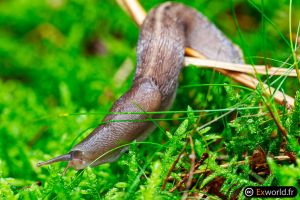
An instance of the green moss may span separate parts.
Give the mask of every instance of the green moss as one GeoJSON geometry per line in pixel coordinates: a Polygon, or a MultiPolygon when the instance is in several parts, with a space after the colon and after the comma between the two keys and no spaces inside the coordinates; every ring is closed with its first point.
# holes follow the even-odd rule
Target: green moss
{"type": "MultiPolygon", "coordinates": [[[[235,192],[248,185],[276,185],[289,184],[299,188],[299,133],[300,99],[299,90],[295,98],[295,108],[290,111],[279,105],[272,105],[279,113],[280,121],[288,132],[288,137],[284,138],[265,106],[260,88],[253,92],[238,86],[227,78],[213,71],[191,67],[183,69],[173,110],[156,124],[160,127],[143,143],[134,143],[130,145],[130,150],[113,163],[78,172],[71,170],[64,176],[62,173],[66,164],[62,163],[40,168],[36,167],[37,162],[66,152],[99,124],[114,101],[130,87],[134,70],[130,71],[123,84],[117,84],[113,77],[126,59],[135,63],[135,51],[138,35],[138,28],[115,1],[79,0],[50,0],[46,1],[2,0],[0,6],[0,199],[172,199],[180,199],[184,190],[184,184],[173,192],[168,192],[190,172],[191,162],[189,156],[194,149],[196,156],[196,162],[203,162],[197,170],[209,170],[211,174],[205,173],[195,174],[190,194],[196,196],[208,191],[206,187],[217,177],[225,178],[224,184],[219,187],[221,193],[228,196],[236,196],[235,192]],[[270,157],[278,156],[284,145],[287,153],[296,156],[297,162],[279,162],[272,160],[268,161],[272,174],[267,174],[260,178],[253,174],[249,166],[249,157],[255,150],[260,149],[270,157]],[[164,191],[160,189],[172,165],[173,167],[164,191]],[[223,163],[228,163],[228,168],[220,167],[223,163]],[[189,135],[195,145],[191,148],[189,135]],[[247,160],[241,165],[235,164],[242,160],[247,160]]],[[[278,66],[286,62],[282,67],[287,67],[294,61],[286,60],[292,54],[284,36],[288,35],[288,1],[233,1],[233,4],[221,1],[192,1],[182,0],[182,2],[199,10],[216,24],[230,38],[243,48],[248,62],[278,66]],[[242,39],[234,22],[232,10],[235,12],[242,39]]],[[[279,79],[272,77],[265,82],[294,97],[299,87],[296,79],[280,77],[279,79]]],[[[297,32],[300,4],[294,1],[292,26],[293,34],[297,32]]],[[[163,1],[142,1],[147,10],[163,1]]],[[[209,192],[210,198],[217,199],[218,192],[209,192]]]]}

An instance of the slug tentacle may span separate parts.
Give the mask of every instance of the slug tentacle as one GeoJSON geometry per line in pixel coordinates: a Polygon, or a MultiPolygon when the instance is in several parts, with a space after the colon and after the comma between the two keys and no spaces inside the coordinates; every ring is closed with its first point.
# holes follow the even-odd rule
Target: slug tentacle
{"type": "Polygon", "coordinates": [[[70,161],[72,158],[70,153],[62,155],[61,155],[47,161],[37,163],[37,165],[38,167],[51,164],[57,162],[66,161],[70,161]]]}

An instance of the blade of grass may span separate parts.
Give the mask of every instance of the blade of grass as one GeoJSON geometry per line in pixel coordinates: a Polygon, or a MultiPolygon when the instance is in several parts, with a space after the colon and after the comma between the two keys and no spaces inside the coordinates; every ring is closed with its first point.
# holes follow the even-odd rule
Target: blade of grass
{"type": "MultiPolygon", "coordinates": [[[[298,64],[296,52],[294,48],[292,36],[292,16],[291,18],[292,14],[292,0],[290,0],[289,9],[289,32],[290,42],[290,46],[292,53],[293,58],[294,60],[294,64],[296,71],[299,84],[300,84],[300,74],[298,64]]],[[[297,41],[296,42],[297,44],[297,41]]]]}

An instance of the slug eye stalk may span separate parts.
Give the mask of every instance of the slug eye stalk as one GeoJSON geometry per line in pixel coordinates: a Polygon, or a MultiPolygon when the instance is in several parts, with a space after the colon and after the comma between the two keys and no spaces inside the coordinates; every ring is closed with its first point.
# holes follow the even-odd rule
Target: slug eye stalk
{"type": "Polygon", "coordinates": [[[72,157],[70,153],[66,153],[68,154],[61,155],[52,159],[51,159],[47,161],[37,163],[37,165],[38,167],[51,164],[57,162],[68,161],[72,160],[72,157]]]}

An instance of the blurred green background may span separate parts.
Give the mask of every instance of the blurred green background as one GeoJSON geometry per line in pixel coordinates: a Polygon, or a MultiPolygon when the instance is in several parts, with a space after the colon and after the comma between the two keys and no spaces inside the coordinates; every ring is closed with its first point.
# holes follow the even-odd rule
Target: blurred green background
{"type": "MultiPolygon", "coordinates": [[[[128,15],[113,0],[0,0],[0,169],[1,189],[7,187],[15,194],[26,195],[27,186],[49,182],[49,167],[36,168],[36,163],[66,152],[99,124],[104,115],[99,112],[107,112],[114,101],[130,87],[134,69],[130,67],[124,83],[114,78],[126,59],[135,64],[135,49],[138,37],[138,28],[128,15]]],[[[265,64],[278,66],[292,55],[288,43],[289,39],[288,21],[289,1],[285,0],[222,1],[214,0],[186,1],[180,1],[199,10],[218,26],[224,33],[243,49],[246,61],[250,63],[265,64]],[[238,28],[234,22],[233,11],[237,14],[238,28]],[[267,16],[269,20],[262,20],[262,12],[267,16]],[[243,37],[239,35],[238,29],[240,29],[243,37]]],[[[225,108],[231,105],[230,101],[219,97],[226,95],[223,88],[204,87],[183,89],[179,87],[173,110],[186,110],[188,104],[195,109],[210,109],[225,108]]],[[[180,86],[195,84],[208,84],[230,82],[226,78],[209,70],[190,68],[184,70],[180,77],[180,86]]],[[[97,192],[105,193],[120,179],[126,181],[122,172],[122,164],[114,163],[95,168],[94,172],[99,178],[97,192]]],[[[300,1],[294,1],[292,23],[293,39],[295,43],[298,23],[300,16],[300,1]]],[[[288,79],[282,86],[285,92],[294,97],[297,86],[297,79],[288,79]]],[[[180,114],[169,115],[172,121],[160,122],[163,127],[171,131],[180,121],[180,114]]],[[[147,10],[163,1],[154,0],[140,2],[147,10]]],[[[156,131],[156,137],[150,137],[150,141],[160,142],[165,137],[156,131]]],[[[224,123],[220,122],[213,129],[221,130],[224,123]]],[[[202,118],[203,123],[212,119],[216,115],[202,118]]],[[[57,164],[55,169],[61,170],[65,164],[57,164]]]]}

